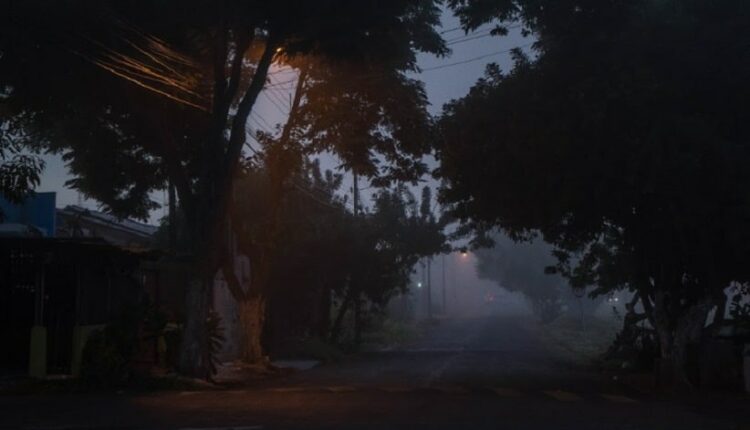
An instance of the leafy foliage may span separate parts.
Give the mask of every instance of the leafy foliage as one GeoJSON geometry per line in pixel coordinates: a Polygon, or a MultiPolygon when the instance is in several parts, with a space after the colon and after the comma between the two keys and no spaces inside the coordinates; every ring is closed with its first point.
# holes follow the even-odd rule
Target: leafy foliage
{"type": "MultiPolygon", "coordinates": [[[[23,126],[29,118],[22,116],[13,116],[0,123],[0,196],[14,203],[20,203],[39,183],[41,173],[44,167],[44,161],[36,155],[29,152],[28,145],[34,136],[26,131],[23,126]]],[[[3,100],[0,96],[0,120],[3,109],[3,100]]],[[[0,210],[0,221],[3,215],[0,210]]]]}
{"type": "Polygon", "coordinates": [[[124,310],[108,325],[90,335],[83,350],[81,368],[81,377],[84,382],[95,387],[118,387],[127,383],[136,375],[131,362],[139,349],[141,339],[140,331],[145,313],[140,307],[133,307],[124,310]]]}
{"type": "Polygon", "coordinates": [[[750,298],[750,285],[746,284],[741,285],[737,286],[736,285],[729,310],[730,315],[732,318],[734,326],[746,337],[750,337],[750,301],[747,300],[750,298]]]}
{"type": "MultiPolygon", "coordinates": [[[[414,124],[424,112],[424,96],[418,85],[403,78],[405,73],[416,70],[416,52],[446,53],[445,43],[433,27],[439,22],[438,1],[412,0],[361,3],[338,0],[318,1],[164,1],[141,3],[90,0],[54,2],[34,0],[27,2],[7,2],[0,33],[0,86],[9,90],[9,115],[33,113],[33,128],[48,135],[46,149],[62,153],[74,177],[70,184],[114,213],[145,218],[156,205],[149,195],[171,183],[176,188],[189,234],[189,252],[195,257],[197,282],[188,292],[183,371],[201,376],[208,374],[204,358],[209,341],[204,324],[208,309],[202,298],[215,271],[225,264],[227,216],[234,180],[240,173],[250,114],[262,89],[267,86],[271,64],[288,64],[297,69],[305,57],[354,66],[353,70],[374,71],[396,79],[419,104],[400,111],[393,91],[377,103],[414,124]]],[[[374,157],[348,156],[377,150],[388,158],[401,154],[401,145],[413,154],[423,150],[423,143],[413,151],[404,142],[384,137],[366,123],[369,136],[326,143],[346,160],[374,162],[374,157]]],[[[392,121],[376,123],[397,139],[406,127],[392,121]]],[[[367,112],[379,112],[379,108],[368,107],[367,112]]]]}
{"type": "MultiPolygon", "coordinates": [[[[118,2],[60,2],[53,5],[39,1],[9,4],[2,31],[0,86],[8,87],[8,114],[34,112],[33,128],[49,137],[45,141],[51,150],[63,153],[75,178],[69,183],[116,214],[143,217],[157,204],[148,197],[150,192],[164,188],[168,176],[180,189],[180,197],[188,205],[192,193],[200,194],[203,181],[209,181],[206,164],[229,155],[229,141],[214,142],[208,133],[220,120],[222,128],[237,116],[240,98],[253,80],[265,41],[274,44],[275,62],[299,68],[313,62],[315,82],[321,84],[310,96],[317,106],[326,101],[336,111],[349,105],[329,103],[344,93],[378,116],[380,106],[392,111],[391,118],[402,117],[402,125],[364,121],[348,122],[371,129],[372,139],[315,139],[315,149],[334,150],[350,161],[355,153],[382,152],[396,158],[398,146],[411,144],[398,134],[423,120],[425,97],[419,83],[405,79],[402,73],[416,69],[416,51],[446,53],[442,40],[432,27],[438,23],[439,10],[434,1],[403,1],[364,5],[334,0],[313,3],[293,1],[279,2],[159,2],[135,5],[118,2]],[[221,66],[230,75],[231,54],[247,43],[246,63],[239,63],[241,75],[235,83],[212,72],[221,66]],[[212,99],[221,90],[236,90],[228,104],[212,99]],[[375,79],[375,86],[358,79],[364,74],[389,75],[389,80],[375,79]],[[418,103],[397,103],[403,93],[417,99],[418,103]],[[375,128],[391,128],[392,139],[375,128]],[[213,64],[223,51],[225,64],[213,64]],[[227,118],[211,118],[224,112],[227,118]],[[351,85],[339,88],[345,81],[351,85]]],[[[310,127],[310,136],[333,132],[333,127],[326,127],[321,115],[316,115],[318,126],[310,127]]],[[[339,127],[348,123],[338,116],[339,127]]],[[[256,76],[263,84],[267,77],[256,76]]],[[[358,109],[348,109],[349,117],[358,109]]],[[[325,117],[335,118],[330,110],[325,117]]],[[[422,139],[421,152],[427,148],[422,139]]]]}
{"type": "Polygon", "coordinates": [[[444,139],[440,152],[441,172],[447,183],[441,197],[454,206],[457,217],[479,224],[497,225],[518,236],[537,230],[558,249],[559,270],[577,285],[598,285],[601,292],[626,287],[638,293],[658,332],[663,357],[683,354],[712,304],[725,300],[723,289],[733,281],[746,281],[750,275],[745,259],[750,247],[750,196],[744,190],[750,179],[743,162],[750,154],[747,111],[742,107],[750,89],[744,77],[750,68],[750,59],[746,54],[750,33],[740,30],[749,17],[743,1],[712,3],[697,1],[605,1],[568,0],[557,2],[499,1],[452,1],[467,27],[497,20],[520,19],[537,37],[535,61],[517,51],[514,69],[507,74],[492,66],[466,97],[447,105],[441,124],[444,139]]]}
{"type": "Polygon", "coordinates": [[[372,208],[356,216],[348,209],[347,200],[339,195],[343,177],[330,171],[322,172],[317,162],[304,162],[301,169],[291,177],[285,189],[278,215],[271,212],[273,198],[268,168],[249,168],[238,182],[237,194],[243,197],[236,200],[233,212],[239,239],[238,250],[251,256],[251,263],[259,260],[258,253],[272,254],[269,279],[262,292],[271,296],[271,318],[280,312],[285,317],[279,324],[289,330],[293,336],[328,336],[330,308],[318,311],[318,305],[333,294],[342,302],[354,290],[365,298],[371,311],[378,312],[395,293],[406,290],[412,269],[420,257],[436,253],[442,249],[445,240],[440,225],[423,221],[413,195],[404,187],[382,190],[375,195],[372,208]],[[267,231],[275,215],[279,217],[278,233],[272,242],[267,242],[267,231]]]}

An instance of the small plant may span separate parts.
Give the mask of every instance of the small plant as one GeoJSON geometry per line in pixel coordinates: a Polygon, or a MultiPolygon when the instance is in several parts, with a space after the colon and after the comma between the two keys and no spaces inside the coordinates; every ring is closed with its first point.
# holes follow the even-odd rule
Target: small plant
{"type": "Polygon", "coordinates": [[[103,329],[91,334],[82,352],[81,378],[87,384],[97,387],[116,387],[127,383],[132,377],[134,372],[131,365],[131,361],[137,350],[139,341],[139,326],[143,312],[137,307],[132,307],[124,310],[120,315],[103,329]]]}
{"type": "Polygon", "coordinates": [[[131,378],[131,370],[129,364],[129,359],[123,351],[110,330],[105,329],[96,331],[90,335],[82,354],[81,379],[88,385],[96,387],[116,387],[125,383],[131,378]]]}

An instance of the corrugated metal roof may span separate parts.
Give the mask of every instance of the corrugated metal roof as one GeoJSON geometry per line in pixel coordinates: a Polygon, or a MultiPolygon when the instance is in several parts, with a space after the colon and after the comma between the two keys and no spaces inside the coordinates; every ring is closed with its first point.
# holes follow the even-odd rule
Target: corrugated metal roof
{"type": "Polygon", "coordinates": [[[76,205],[69,205],[62,209],[58,209],[58,213],[70,216],[76,216],[91,222],[98,223],[113,228],[119,229],[148,238],[154,235],[157,231],[159,227],[127,219],[120,219],[113,215],[98,211],[84,208],[76,205]]]}

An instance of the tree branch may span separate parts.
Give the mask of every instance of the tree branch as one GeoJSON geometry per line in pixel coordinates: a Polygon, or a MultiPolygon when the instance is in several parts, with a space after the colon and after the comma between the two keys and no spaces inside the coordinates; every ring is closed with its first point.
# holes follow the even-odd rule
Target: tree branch
{"type": "Polygon", "coordinates": [[[253,39],[252,34],[245,30],[236,30],[237,35],[235,38],[235,50],[230,71],[230,79],[224,95],[225,109],[224,116],[226,114],[233,101],[241,80],[241,72],[246,53],[253,39]]]}
{"type": "Polygon", "coordinates": [[[217,36],[215,40],[213,66],[214,64],[214,83],[213,106],[213,111],[217,113],[217,108],[222,107],[226,91],[226,74],[225,70],[228,53],[227,40],[228,42],[228,29],[225,21],[222,20],[217,36]]]}
{"type": "Polygon", "coordinates": [[[173,138],[172,134],[164,127],[160,127],[162,135],[162,146],[161,156],[165,163],[168,175],[173,185],[176,189],[184,212],[190,213],[193,199],[193,194],[187,174],[180,162],[179,152],[173,138]]]}
{"type": "Polygon", "coordinates": [[[264,87],[277,45],[274,38],[269,36],[263,53],[261,57],[251,82],[248,88],[238,106],[232,125],[231,132],[224,165],[225,168],[224,173],[227,180],[225,184],[230,184],[244,144],[246,140],[246,123],[259,94],[264,87]]]}
{"type": "Polygon", "coordinates": [[[298,80],[293,101],[288,118],[282,133],[281,140],[282,146],[287,144],[292,130],[296,122],[296,118],[298,114],[299,108],[304,91],[305,82],[309,71],[308,66],[305,66],[301,71],[298,80]]]}

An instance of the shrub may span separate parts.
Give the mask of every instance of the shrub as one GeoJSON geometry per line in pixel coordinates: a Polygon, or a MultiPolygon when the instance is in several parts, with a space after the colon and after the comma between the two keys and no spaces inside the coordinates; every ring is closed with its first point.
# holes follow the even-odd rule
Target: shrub
{"type": "Polygon", "coordinates": [[[82,353],[81,368],[81,378],[86,384],[98,387],[117,387],[126,383],[133,377],[132,360],[139,346],[139,330],[145,312],[139,307],[131,307],[126,309],[115,319],[103,329],[95,332],[90,335],[82,353]]]}

